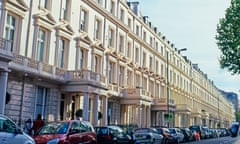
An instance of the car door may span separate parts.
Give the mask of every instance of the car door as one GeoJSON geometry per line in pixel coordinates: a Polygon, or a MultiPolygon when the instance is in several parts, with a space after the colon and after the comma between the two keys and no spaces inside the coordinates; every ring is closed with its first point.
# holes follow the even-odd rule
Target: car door
{"type": "Polygon", "coordinates": [[[22,134],[24,133],[18,128],[17,127],[13,122],[6,118],[2,117],[0,117],[0,143],[3,144],[11,144],[15,143],[24,144],[27,140],[26,136],[22,134]]]}
{"type": "Polygon", "coordinates": [[[83,143],[81,141],[81,137],[79,136],[80,134],[80,125],[78,121],[74,121],[74,123],[73,121],[70,127],[69,134],[68,133],[69,137],[69,142],[72,144],[76,144],[83,143]]]}
{"type": "Polygon", "coordinates": [[[81,138],[81,142],[84,143],[93,143],[93,141],[96,141],[96,135],[94,131],[93,130],[92,126],[90,125],[91,124],[85,121],[81,121],[80,124],[80,128],[81,134],[80,132],[81,138]]]}

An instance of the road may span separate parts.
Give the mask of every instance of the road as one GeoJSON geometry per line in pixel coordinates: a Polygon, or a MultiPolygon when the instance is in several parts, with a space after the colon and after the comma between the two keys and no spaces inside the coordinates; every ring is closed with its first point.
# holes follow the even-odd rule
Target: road
{"type": "Polygon", "coordinates": [[[240,136],[234,138],[229,136],[227,137],[223,137],[212,139],[204,139],[199,141],[189,142],[185,144],[240,144],[240,136]]]}

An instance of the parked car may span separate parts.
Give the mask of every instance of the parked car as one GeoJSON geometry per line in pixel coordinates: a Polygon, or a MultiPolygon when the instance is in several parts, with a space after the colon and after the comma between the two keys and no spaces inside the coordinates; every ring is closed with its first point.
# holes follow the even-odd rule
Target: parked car
{"type": "Polygon", "coordinates": [[[231,134],[230,130],[226,128],[219,128],[218,130],[220,138],[221,137],[230,136],[231,134]]]}
{"type": "Polygon", "coordinates": [[[0,114],[0,144],[35,144],[34,139],[33,139],[28,135],[24,132],[23,131],[22,129],[17,126],[15,122],[14,122],[8,117],[4,115],[0,114]]]}
{"type": "Polygon", "coordinates": [[[180,144],[178,143],[183,142],[184,138],[183,132],[182,134],[181,131],[179,128],[169,128],[169,130],[170,134],[174,137],[175,141],[176,144],[180,144]]]}
{"type": "Polygon", "coordinates": [[[37,144],[47,144],[45,143],[52,144],[76,144],[81,143],[96,144],[97,142],[97,136],[92,125],[89,122],[85,121],[74,120],[70,120],[68,121],[64,121],[54,122],[48,123],[39,130],[33,137],[36,143],[37,144]]]}
{"type": "Polygon", "coordinates": [[[128,144],[132,143],[132,139],[131,136],[124,132],[123,129],[118,126],[100,126],[98,127],[94,127],[95,130],[97,134],[97,138],[98,144],[122,144],[120,143],[126,144],[126,143],[128,144]]]}
{"type": "Polygon", "coordinates": [[[162,144],[175,144],[175,139],[174,138],[170,133],[169,129],[167,128],[159,127],[161,128],[156,128],[156,129],[160,135],[161,134],[163,136],[163,140],[162,144]]]}
{"type": "Polygon", "coordinates": [[[215,138],[219,137],[217,129],[210,128],[212,129],[209,129],[210,138],[215,138]]]}
{"type": "Polygon", "coordinates": [[[204,139],[210,138],[210,132],[208,127],[204,126],[203,125],[202,129],[205,136],[204,138],[206,138],[204,139]]]}
{"type": "Polygon", "coordinates": [[[188,128],[192,131],[195,131],[199,133],[200,134],[200,138],[203,139],[205,138],[205,133],[203,131],[203,126],[201,125],[193,125],[188,128]]]}
{"type": "Polygon", "coordinates": [[[163,142],[163,136],[160,134],[158,132],[155,128],[138,128],[134,130],[133,136],[134,144],[146,143],[155,144],[155,143],[160,144],[163,142]]]}
{"type": "Polygon", "coordinates": [[[184,136],[184,141],[188,142],[189,141],[193,141],[194,140],[194,136],[192,132],[189,128],[180,128],[180,129],[184,136]]]}

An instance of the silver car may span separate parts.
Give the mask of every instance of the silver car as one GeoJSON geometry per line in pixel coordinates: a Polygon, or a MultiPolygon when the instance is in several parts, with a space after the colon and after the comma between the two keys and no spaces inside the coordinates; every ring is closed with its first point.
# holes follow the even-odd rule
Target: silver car
{"type": "Polygon", "coordinates": [[[150,144],[161,144],[163,140],[163,136],[160,134],[158,132],[155,128],[139,128],[135,130],[133,134],[133,136],[134,144],[139,144],[143,143],[147,144],[145,143],[150,144]]]}
{"type": "Polygon", "coordinates": [[[181,142],[183,142],[184,138],[184,135],[179,128],[169,128],[170,133],[174,138],[176,141],[175,143],[178,144],[181,142]]]}
{"type": "Polygon", "coordinates": [[[24,131],[20,128],[9,118],[8,117],[1,114],[0,115],[0,144],[35,144],[34,140],[30,136],[23,132],[24,131]]]}

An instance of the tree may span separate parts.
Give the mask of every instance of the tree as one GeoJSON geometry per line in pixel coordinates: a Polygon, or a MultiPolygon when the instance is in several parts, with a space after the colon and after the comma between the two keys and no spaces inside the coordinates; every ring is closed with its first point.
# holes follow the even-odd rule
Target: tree
{"type": "Polygon", "coordinates": [[[240,112],[235,112],[236,120],[238,122],[240,122],[240,112]]]}
{"type": "Polygon", "coordinates": [[[240,0],[232,0],[229,8],[226,9],[225,17],[220,19],[219,23],[217,26],[217,34],[216,36],[217,44],[221,52],[220,59],[219,58],[220,66],[223,70],[225,68],[233,74],[240,74],[240,0]]]}

